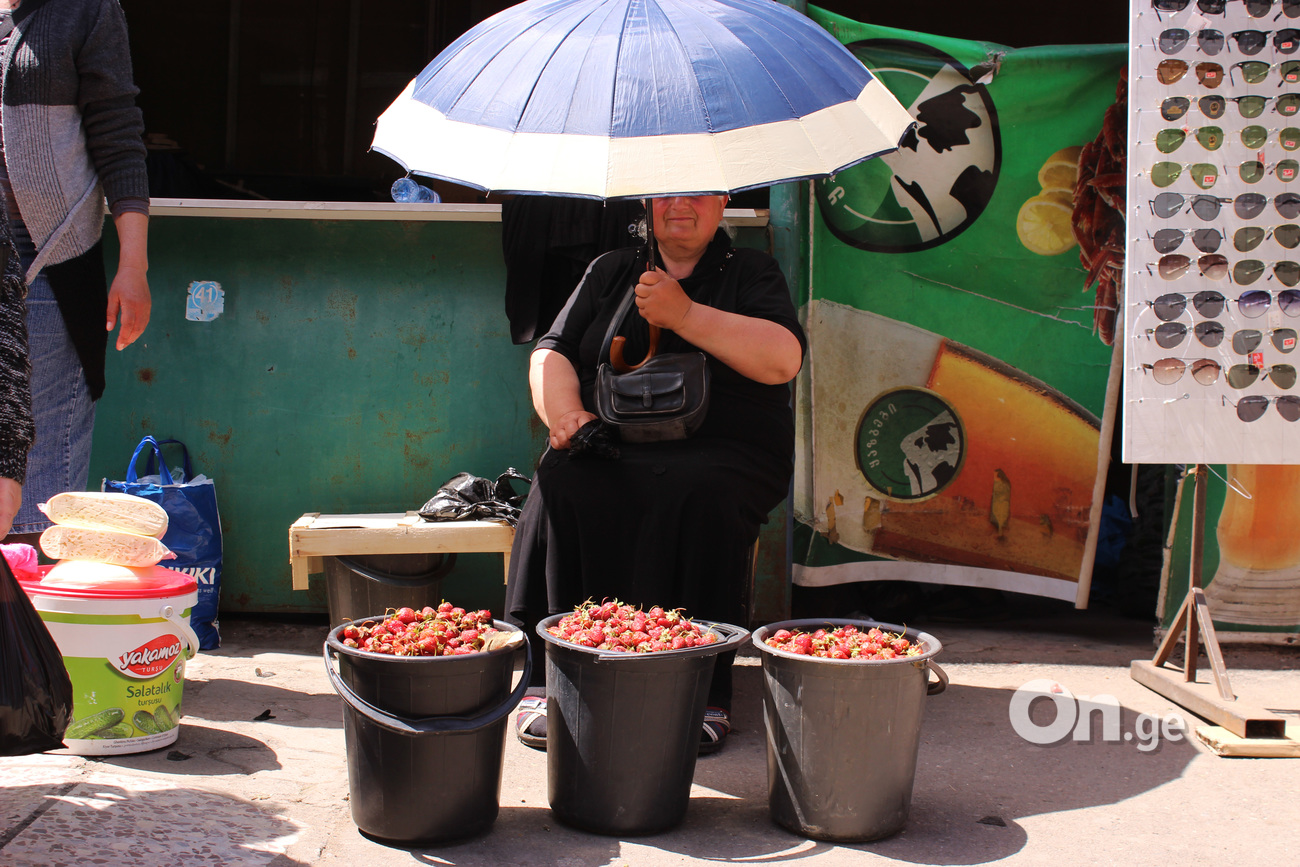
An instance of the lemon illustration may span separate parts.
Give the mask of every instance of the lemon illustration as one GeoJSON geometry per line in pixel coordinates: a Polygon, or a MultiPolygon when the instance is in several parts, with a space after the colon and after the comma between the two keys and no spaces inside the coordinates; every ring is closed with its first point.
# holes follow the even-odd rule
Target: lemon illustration
{"type": "Polygon", "coordinates": [[[1071,193],[1061,190],[1048,190],[1027,200],[1021,207],[1017,216],[1016,226],[1018,238],[1027,249],[1039,255],[1052,256],[1061,254],[1075,246],[1076,242],[1071,229],[1073,209],[1071,193]]]}
{"type": "Polygon", "coordinates": [[[1064,190],[1072,194],[1078,177],[1078,160],[1082,149],[1081,146],[1071,146],[1060,150],[1050,156],[1039,171],[1037,179],[1044,191],[1064,190]]]}

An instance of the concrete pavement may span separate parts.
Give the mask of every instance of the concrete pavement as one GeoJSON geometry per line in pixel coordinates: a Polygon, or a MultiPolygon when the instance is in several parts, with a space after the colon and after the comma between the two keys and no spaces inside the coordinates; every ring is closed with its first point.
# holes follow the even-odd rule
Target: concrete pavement
{"type": "MultiPolygon", "coordinates": [[[[838,845],[804,839],[773,824],[768,815],[761,668],[752,650],[738,661],[735,731],[721,753],[699,759],[687,819],[673,832],[624,840],[583,833],[558,824],[547,806],[546,757],[508,737],[498,819],[488,834],[444,846],[412,849],[384,845],[362,837],[351,820],[340,700],[328,685],[320,653],[326,624],[233,620],[223,623],[223,648],[200,654],[187,669],[184,718],[177,744],[151,753],[94,759],[54,754],[0,760],[0,865],[55,867],[59,865],[333,865],[369,863],[480,865],[642,865],[798,863],[814,867],[894,863],[912,865],[1023,865],[1300,863],[1300,808],[1293,794],[1300,764],[1294,759],[1220,758],[1191,735],[1171,740],[1157,723],[1175,713],[1194,726],[1203,723],[1129,678],[1128,663],[1153,654],[1152,624],[1100,610],[1079,612],[1061,603],[1019,597],[1007,620],[980,624],[910,622],[944,642],[938,661],[952,680],[946,692],[927,699],[910,819],[902,834],[868,844],[838,845]],[[1112,741],[1098,723],[1090,740],[1038,747],[1017,734],[1010,710],[1015,689],[1040,677],[1059,684],[1076,697],[1114,696],[1121,707],[1119,733],[1112,741]]],[[[1298,648],[1224,646],[1233,686],[1241,697],[1300,722],[1298,648]]],[[[430,779],[429,798],[455,790],[455,781],[430,779]]],[[[1033,726],[1051,722],[1040,701],[1030,715],[1033,726]]]]}

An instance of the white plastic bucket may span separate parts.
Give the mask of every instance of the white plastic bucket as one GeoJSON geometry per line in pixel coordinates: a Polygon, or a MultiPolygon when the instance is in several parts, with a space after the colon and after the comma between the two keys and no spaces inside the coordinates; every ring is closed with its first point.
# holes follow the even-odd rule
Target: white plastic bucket
{"type": "Polygon", "coordinates": [[[133,753],[156,749],[174,743],[178,737],[185,661],[196,653],[199,642],[188,621],[197,598],[197,583],[188,575],[160,566],[140,568],[108,567],[116,571],[107,579],[92,573],[73,580],[51,579],[49,567],[40,569],[41,580],[21,582],[59,648],[72,683],[74,695],[73,717],[64,740],[69,751],[80,756],[133,753]]]}

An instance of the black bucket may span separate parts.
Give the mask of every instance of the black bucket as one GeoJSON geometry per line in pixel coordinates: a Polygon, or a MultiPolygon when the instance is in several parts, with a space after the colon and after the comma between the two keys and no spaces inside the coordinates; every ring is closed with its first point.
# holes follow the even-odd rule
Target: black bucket
{"type": "MultiPolygon", "coordinates": [[[[405,845],[436,842],[478,834],[492,825],[498,812],[507,718],[524,695],[532,669],[528,642],[517,627],[494,620],[495,629],[523,636],[516,646],[460,656],[408,657],[372,653],[345,646],[338,638],[342,626],[330,631],[324,646],[326,668],[333,687],[345,701],[344,722],[352,815],[356,826],[368,836],[405,845]],[[513,692],[510,685],[512,673],[522,657],[523,674],[513,692]],[[331,663],[336,654],[340,666],[337,673],[331,663]]],[[[382,615],[357,619],[382,621],[382,615]]]]}
{"type": "Polygon", "coordinates": [[[895,625],[862,620],[808,619],[769,624],[753,631],[753,642],[762,655],[770,812],[775,822],[805,837],[836,842],[861,842],[889,836],[904,828],[910,808],[925,698],[943,691],[949,679],[932,660],[942,646],[932,635],[895,625]],[[887,660],[839,660],[799,655],[768,646],[764,640],[780,629],[812,631],[848,625],[899,633],[922,648],[921,655],[887,660]],[[929,682],[931,670],[940,679],[929,682]]]}
{"type": "Polygon", "coordinates": [[[723,639],[711,645],[645,654],[599,651],[562,641],[546,632],[565,615],[554,615],[540,622],[536,631],[546,642],[547,748],[549,803],[558,819],[580,829],[608,835],[643,835],[665,831],[682,822],[688,805],[710,682],[718,653],[735,649],[749,634],[739,626],[696,620],[701,629],[711,629],[723,639]]]}
{"type": "Polygon", "coordinates": [[[343,621],[363,618],[370,613],[410,607],[418,611],[426,606],[436,608],[441,602],[441,582],[455,563],[455,554],[380,554],[360,556],[333,556],[323,558],[330,623],[336,625],[343,621]]]}

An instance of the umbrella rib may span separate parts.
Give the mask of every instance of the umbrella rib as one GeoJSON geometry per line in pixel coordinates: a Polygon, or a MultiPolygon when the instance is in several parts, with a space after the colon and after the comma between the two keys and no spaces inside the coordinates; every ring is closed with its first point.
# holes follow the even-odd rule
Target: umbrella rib
{"type": "MultiPolygon", "coordinates": [[[[564,38],[556,40],[546,62],[542,66],[543,71],[547,68],[572,34],[584,23],[593,16],[603,4],[598,4],[575,21],[573,25],[566,31],[564,38]]],[[[538,75],[530,87],[528,96],[524,101],[520,114],[521,119],[527,112],[543,76],[538,75]]],[[[590,51],[591,46],[589,45],[586,52],[590,51]]],[[[567,128],[567,117],[565,125],[567,128]]]]}

